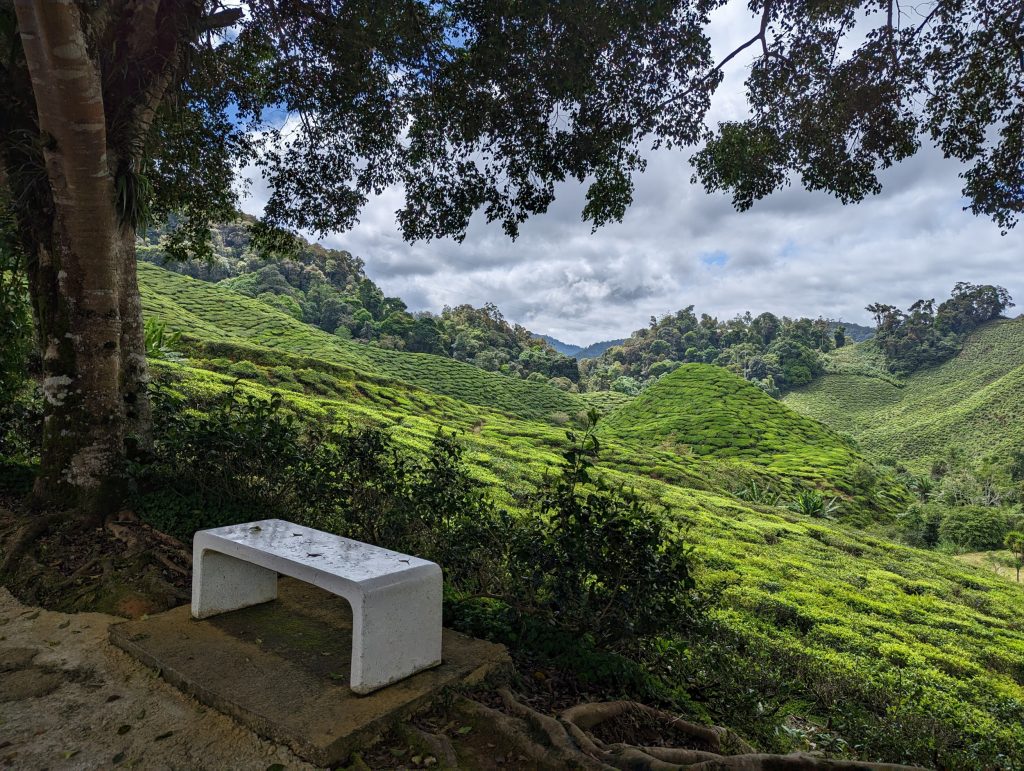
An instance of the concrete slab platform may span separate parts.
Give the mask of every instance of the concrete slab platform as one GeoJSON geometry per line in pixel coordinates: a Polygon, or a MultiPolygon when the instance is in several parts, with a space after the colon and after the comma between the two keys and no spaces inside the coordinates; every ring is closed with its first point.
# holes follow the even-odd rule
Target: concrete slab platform
{"type": "Polygon", "coordinates": [[[511,666],[506,648],[444,629],[441,665],[362,697],[348,688],[352,639],[351,610],[346,600],[305,583],[283,577],[277,600],[198,621],[191,619],[189,606],[110,627],[110,641],[161,673],[162,677],[203,703],[229,715],[262,736],[284,744],[317,765],[330,766],[345,760],[354,749],[375,739],[396,722],[425,706],[446,687],[473,683],[511,666]]]}

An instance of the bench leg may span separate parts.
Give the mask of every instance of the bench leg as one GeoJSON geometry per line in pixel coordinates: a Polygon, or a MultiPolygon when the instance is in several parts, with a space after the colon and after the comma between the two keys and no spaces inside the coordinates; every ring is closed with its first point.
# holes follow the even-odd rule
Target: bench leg
{"type": "Polygon", "coordinates": [[[212,550],[198,549],[193,561],[192,603],[191,610],[192,618],[201,619],[229,611],[274,600],[277,596],[277,572],[212,550]]]}
{"type": "Polygon", "coordinates": [[[418,672],[441,664],[442,604],[442,587],[441,572],[438,568],[435,574],[381,589],[375,589],[351,600],[353,615],[353,642],[350,686],[356,694],[366,694],[418,672]]]}

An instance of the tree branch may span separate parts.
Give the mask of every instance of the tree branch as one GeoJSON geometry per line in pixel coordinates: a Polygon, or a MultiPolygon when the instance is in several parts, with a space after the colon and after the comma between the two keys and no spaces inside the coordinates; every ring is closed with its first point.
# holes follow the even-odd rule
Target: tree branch
{"type": "Polygon", "coordinates": [[[199,20],[198,29],[199,34],[203,34],[215,30],[231,27],[243,17],[243,11],[240,7],[219,11],[199,20]]]}

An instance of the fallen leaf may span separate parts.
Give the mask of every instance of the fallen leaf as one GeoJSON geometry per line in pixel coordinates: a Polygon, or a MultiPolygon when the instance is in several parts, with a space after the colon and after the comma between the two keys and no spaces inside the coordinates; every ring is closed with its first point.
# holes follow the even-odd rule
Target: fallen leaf
{"type": "Polygon", "coordinates": [[[68,619],[58,625],[57,629],[63,629],[67,628],[70,624],[70,619],[68,619]]]}
{"type": "Polygon", "coordinates": [[[464,735],[469,733],[472,731],[472,727],[467,725],[468,726],[463,726],[458,729],[457,732],[460,735],[464,735]]]}
{"type": "Polygon", "coordinates": [[[127,733],[131,730],[131,726],[127,724],[122,724],[117,730],[118,735],[123,735],[127,733]]]}
{"type": "Polygon", "coordinates": [[[125,753],[122,751],[114,755],[111,761],[113,765],[118,765],[125,760],[125,753]]]}
{"type": "Polygon", "coordinates": [[[172,731],[168,731],[155,737],[153,741],[160,741],[168,738],[172,736],[174,732],[172,731]]]}

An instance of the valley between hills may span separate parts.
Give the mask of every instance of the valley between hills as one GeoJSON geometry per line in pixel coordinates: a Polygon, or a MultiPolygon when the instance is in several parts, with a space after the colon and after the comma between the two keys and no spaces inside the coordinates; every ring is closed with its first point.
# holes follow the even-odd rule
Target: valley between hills
{"type": "MultiPolygon", "coordinates": [[[[881,369],[868,343],[852,343],[828,354],[824,373],[778,399],[719,365],[691,363],[673,368],[635,396],[610,391],[574,393],[543,382],[511,377],[437,355],[389,350],[327,333],[276,307],[228,288],[142,263],[139,272],[145,315],[175,340],[168,355],[152,363],[156,378],[184,409],[204,412],[225,393],[262,403],[277,400],[300,424],[378,427],[401,449],[426,454],[439,428],[455,432],[469,475],[509,517],[526,517],[530,496],[560,464],[567,432],[582,432],[588,410],[599,416],[593,435],[600,445],[593,471],[603,484],[623,486],[662,514],[690,551],[696,584],[707,597],[714,638],[694,638],[682,627],[658,635],[664,669],[637,674],[625,660],[581,657],[578,676],[613,683],[610,688],[688,704],[693,713],[731,726],[765,748],[816,747],[837,755],[918,763],[948,768],[1019,767],[1024,763],[1024,590],[1006,574],[958,557],[957,551],[988,554],[1000,565],[1010,558],[990,533],[975,534],[970,522],[935,521],[945,540],[927,544],[912,527],[926,527],[944,477],[960,475],[962,486],[1005,483],[1001,499],[987,507],[1009,529],[1021,509],[1010,495],[1013,453],[1024,447],[1024,318],[987,322],[968,336],[960,353],[944,362],[900,377],[881,369]]],[[[197,509],[192,501],[158,492],[138,501],[140,514],[154,525],[180,536],[233,518],[232,510],[197,509]]],[[[497,622],[493,606],[451,598],[452,622],[471,632],[512,644],[528,644],[497,622]]],[[[986,509],[972,498],[963,511],[986,509]]]]}

